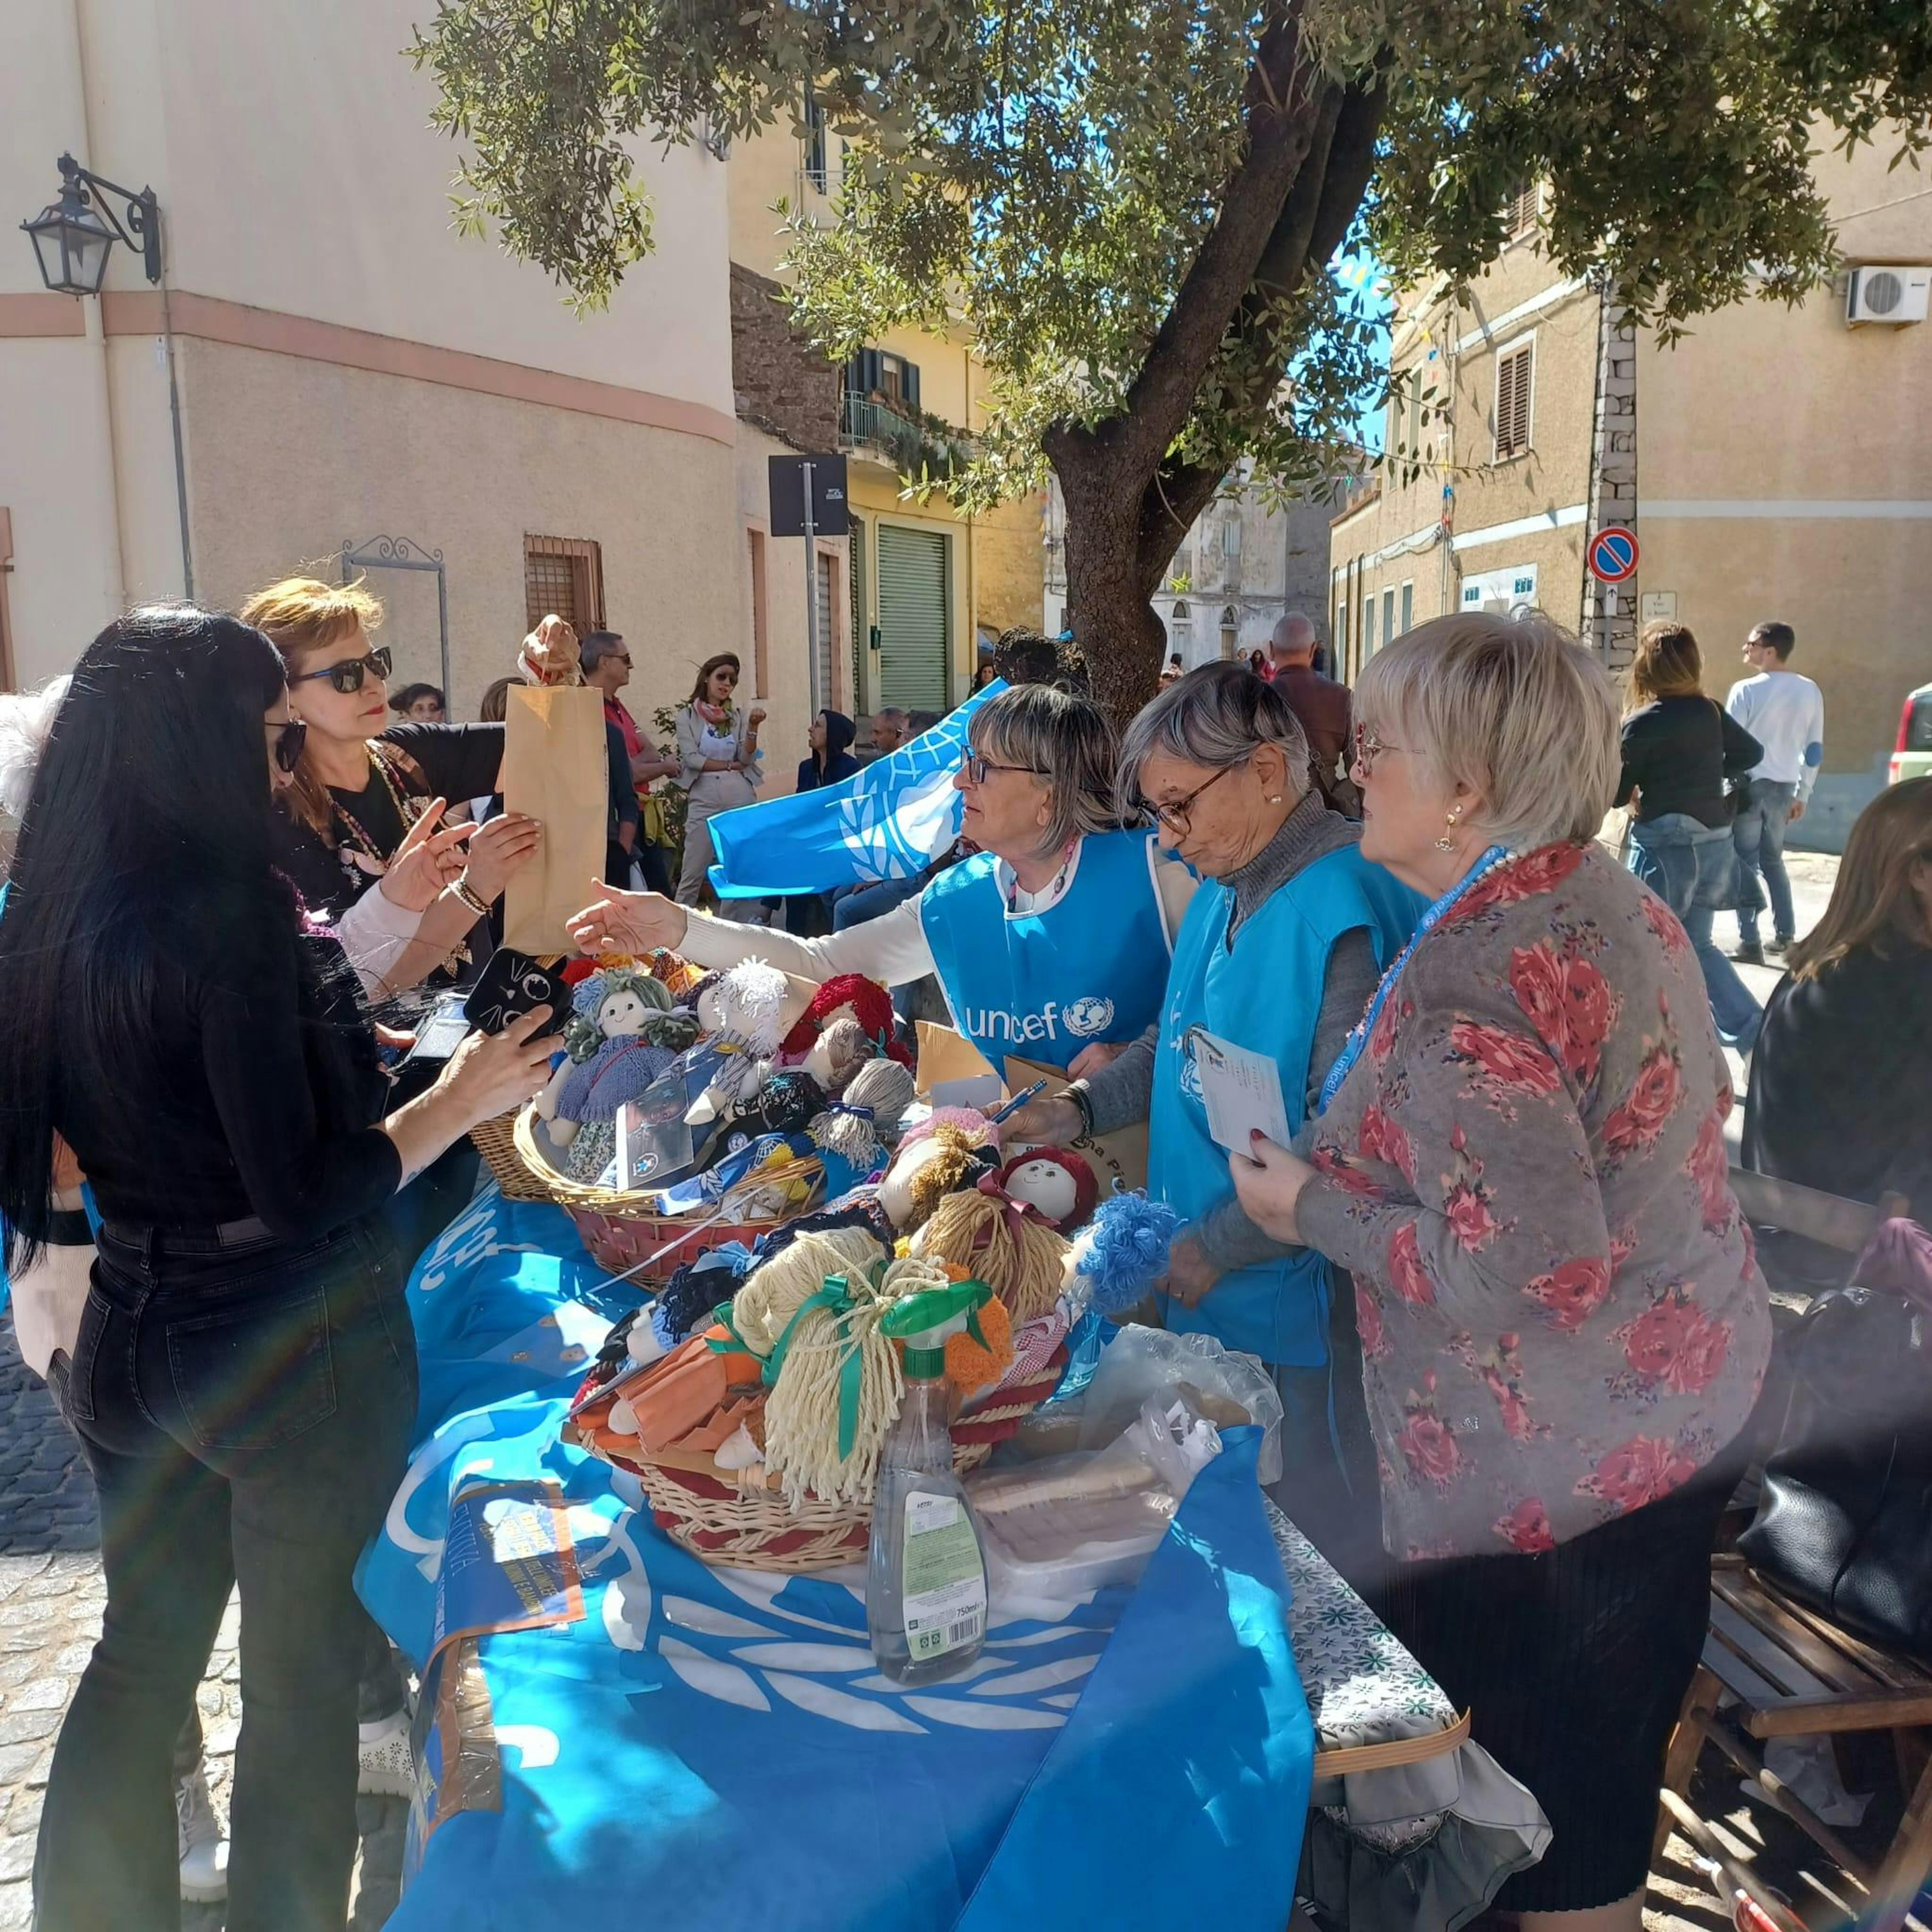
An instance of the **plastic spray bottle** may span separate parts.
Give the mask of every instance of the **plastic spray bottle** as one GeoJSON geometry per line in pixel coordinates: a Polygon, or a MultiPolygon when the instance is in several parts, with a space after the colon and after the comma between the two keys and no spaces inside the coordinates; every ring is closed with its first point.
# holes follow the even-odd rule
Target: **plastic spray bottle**
{"type": "Polygon", "coordinates": [[[882,1449],[873,1507],[866,1595],[868,1627],[873,1654],[882,1672],[897,1682],[914,1685],[940,1680],[964,1668],[979,1654],[986,1636],[987,1588],[979,1528],[962,1486],[953,1473],[944,1344],[949,1335],[965,1331],[992,1292],[985,1283],[966,1280],[908,1295],[882,1318],[880,1331],[902,1342],[904,1385],[903,1404],[882,1449]]]}

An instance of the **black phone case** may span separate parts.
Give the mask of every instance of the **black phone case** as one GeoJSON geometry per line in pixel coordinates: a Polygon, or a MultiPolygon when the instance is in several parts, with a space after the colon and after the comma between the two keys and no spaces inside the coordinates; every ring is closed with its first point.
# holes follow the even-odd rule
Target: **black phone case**
{"type": "Polygon", "coordinates": [[[544,1030],[545,1033],[560,1031],[571,1010],[572,991],[550,966],[513,948],[501,947],[491,956],[464,1005],[464,1016],[479,1030],[493,1035],[501,1032],[512,1019],[546,1004],[552,1011],[552,1024],[544,1030]]]}

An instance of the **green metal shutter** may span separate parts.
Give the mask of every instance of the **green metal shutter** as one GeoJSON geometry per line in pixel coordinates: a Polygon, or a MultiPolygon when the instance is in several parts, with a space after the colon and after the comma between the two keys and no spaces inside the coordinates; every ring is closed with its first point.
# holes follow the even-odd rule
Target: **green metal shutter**
{"type": "Polygon", "coordinates": [[[945,534],[882,524],[878,531],[878,593],[880,635],[879,705],[943,712],[947,708],[950,546],[945,534]]]}
{"type": "Polygon", "coordinates": [[[833,559],[821,553],[816,555],[816,584],[819,702],[821,709],[840,709],[832,681],[832,667],[836,659],[835,602],[833,594],[833,559]]]}
{"type": "Polygon", "coordinates": [[[849,534],[850,638],[852,709],[855,716],[867,710],[868,700],[863,682],[864,653],[866,644],[865,557],[865,526],[862,520],[855,516],[850,519],[849,534]]]}

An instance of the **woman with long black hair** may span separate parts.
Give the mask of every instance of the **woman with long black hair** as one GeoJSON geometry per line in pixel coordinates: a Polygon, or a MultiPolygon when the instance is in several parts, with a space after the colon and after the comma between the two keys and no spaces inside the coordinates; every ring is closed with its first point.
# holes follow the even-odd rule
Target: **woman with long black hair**
{"type": "Polygon", "coordinates": [[[270,793],[292,776],[302,749],[280,657],[265,636],[232,619],[171,608],[136,612],[109,626],[83,655],[34,776],[0,934],[0,1204],[11,1265],[32,1258],[50,1234],[54,1136],[64,1139],[92,1180],[104,1226],[70,1372],[69,1406],[98,1489],[108,1598],[102,1635],[64,1724],[48,1786],[34,1877],[40,1932],[173,1925],[179,1909],[170,1758],[233,1584],[240,1584],[244,1714],[236,1756],[228,1923],[232,1932],[340,1932],[356,1844],[356,1687],[363,1636],[350,1573],[400,1474],[415,1396],[415,1354],[394,1248],[374,1217],[389,1197],[460,1135],[532,1093],[548,1062],[529,1022],[465,1045],[428,1093],[384,1119],[387,1088],[355,980],[338,947],[306,929],[296,892],[271,862],[270,793]]]}

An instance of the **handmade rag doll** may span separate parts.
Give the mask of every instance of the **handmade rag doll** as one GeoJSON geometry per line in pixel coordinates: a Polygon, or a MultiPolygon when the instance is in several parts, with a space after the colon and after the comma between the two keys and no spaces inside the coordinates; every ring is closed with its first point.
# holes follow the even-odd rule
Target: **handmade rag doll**
{"type": "Polygon", "coordinates": [[[891,1058],[910,1068],[913,1058],[897,1038],[896,1019],[886,989],[878,982],[857,974],[836,975],[821,984],[801,1017],[785,1036],[779,1051],[781,1066],[803,1066],[814,1042],[837,1019],[854,1019],[880,1055],[891,1058]]]}
{"type": "Polygon", "coordinates": [[[634,968],[616,968],[594,974],[579,984],[573,992],[573,1012],[563,1031],[567,1057],[536,1098],[536,1106],[553,1146],[568,1150],[566,1169],[578,1178],[595,1180],[607,1164],[615,1143],[611,1124],[624,1104],[638,1097],[676,1059],[692,1034],[689,1021],[671,1011],[669,995],[658,982],[634,968]],[[586,1126],[599,1130],[580,1148],[576,1144],[586,1126]]]}

